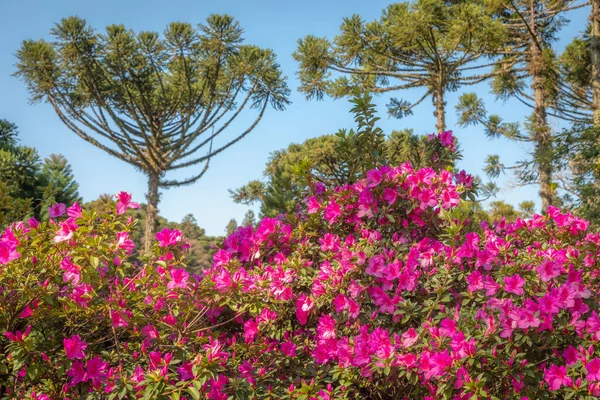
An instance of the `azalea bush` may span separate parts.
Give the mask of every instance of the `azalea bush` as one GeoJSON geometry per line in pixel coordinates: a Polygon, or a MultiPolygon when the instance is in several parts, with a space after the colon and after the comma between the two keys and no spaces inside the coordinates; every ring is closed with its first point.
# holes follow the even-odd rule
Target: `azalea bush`
{"type": "MultiPolygon", "coordinates": [[[[186,241],[176,229],[160,231],[152,254],[139,256],[129,236],[137,224],[124,216],[126,209],[137,206],[126,193],[120,193],[112,211],[104,215],[58,204],[50,208],[51,221],[42,223],[32,220],[12,225],[0,239],[0,325],[6,332],[0,340],[0,389],[4,398],[55,399],[263,399],[533,399],[592,398],[600,395],[600,298],[597,255],[600,250],[600,235],[588,231],[588,222],[553,208],[545,215],[508,223],[501,221],[469,233],[469,220],[458,205],[473,192],[473,177],[445,169],[443,161],[435,168],[413,169],[410,164],[373,170],[355,184],[332,188],[314,185],[297,213],[262,220],[257,227],[240,227],[222,242],[211,267],[196,275],[185,269],[186,241]]],[[[453,156],[454,140],[449,132],[430,138],[442,150],[439,157],[453,156]]]]}

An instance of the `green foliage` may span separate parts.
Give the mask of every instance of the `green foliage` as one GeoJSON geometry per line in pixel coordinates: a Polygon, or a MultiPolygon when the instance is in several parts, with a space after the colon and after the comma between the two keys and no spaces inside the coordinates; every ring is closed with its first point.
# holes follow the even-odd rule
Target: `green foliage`
{"type": "MultiPolygon", "coordinates": [[[[190,247],[187,254],[187,265],[190,270],[199,272],[203,269],[212,266],[212,256],[214,253],[214,246],[223,238],[219,237],[207,236],[205,230],[199,226],[195,217],[191,214],[187,214],[179,223],[170,221],[159,215],[157,220],[158,226],[181,230],[186,239],[189,243],[190,247]]],[[[113,197],[107,194],[103,194],[97,199],[84,204],[83,208],[87,210],[92,210],[99,214],[104,214],[112,211],[114,205],[114,201],[113,197]]],[[[137,221],[144,227],[147,214],[147,204],[141,203],[139,209],[128,209],[126,215],[137,221]]],[[[143,248],[144,238],[144,232],[140,229],[131,230],[130,236],[138,250],[143,248]]]]}
{"type": "Polygon", "coordinates": [[[555,160],[556,168],[563,171],[560,182],[560,189],[562,189],[562,200],[564,205],[583,217],[589,219],[591,224],[596,228],[600,227],[600,167],[598,163],[600,156],[600,144],[598,140],[600,133],[600,128],[585,124],[576,124],[570,128],[561,131],[555,147],[556,155],[555,160]]]}
{"type": "Polygon", "coordinates": [[[310,35],[300,39],[294,57],[299,64],[300,91],[309,99],[321,99],[325,95],[339,97],[351,95],[356,88],[376,93],[393,92],[410,88],[421,88],[426,91],[421,98],[412,104],[403,99],[392,98],[388,106],[389,115],[400,118],[412,114],[412,109],[428,97],[433,101],[438,119],[438,131],[444,131],[445,93],[456,91],[460,86],[477,83],[491,75],[485,71],[487,64],[478,62],[499,52],[505,40],[507,29],[488,14],[479,2],[450,2],[439,0],[419,0],[392,4],[383,11],[380,19],[366,23],[358,14],[344,19],[339,33],[331,42],[326,39],[310,35]]]}
{"type": "Polygon", "coordinates": [[[447,154],[440,159],[433,156],[443,149],[433,145],[427,136],[416,136],[411,130],[393,131],[388,137],[377,125],[378,118],[370,93],[361,94],[357,92],[350,101],[357,129],[341,129],[334,135],[326,135],[309,139],[301,144],[291,144],[287,149],[274,152],[268,162],[264,173],[266,182],[255,180],[236,190],[229,190],[234,202],[249,205],[260,202],[260,212],[262,217],[271,217],[296,211],[296,207],[306,194],[308,189],[318,183],[331,187],[354,183],[369,170],[384,165],[399,165],[408,161],[416,168],[431,166],[442,169],[453,167],[457,154],[447,154]]]}
{"type": "Polygon", "coordinates": [[[196,29],[189,23],[174,22],[168,25],[162,36],[155,32],[134,32],[121,25],[109,25],[104,34],[97,33],[84,19],[76,17],[63,18],[51,31],[52,41],[26,39],[17,53],[17,75],[27,85],[32,102],[49,102],[65,126],[84,140],[140,170],[148,177],[148,221],[146,227],[149,238],[155,227],[160,188],[192,184],[202,177],[208,168],[211,158],[238,142],[255,128],[269,106],[280,111],[288,104],[289,90],[272,51],[243,43],[243,29],[232,16],[212,14],[196,29]],[[213,148],[214,139],[226,130],[241,112],[255,108],[256,116],[229,141],[213,148]],[[166,172],[202,165],[192,176],[179,180],[166,178],[166,172]]]}
{"type": "Polygon", "coordinates": [[[47,207],[56,202],[70,204],[81,199],[77,193],[78,185],[74,179],[71,168],[64,156],[52,154],[42,162],[36,149],[18,145],[18,129],[16,125],[5,120],[0,120],[0,180],[3,184],[2,192],[4,196],[8,196],[18,203],[15,208],[21,211],[14,214],[3,208],[1,212],[3,221],[0,226],[16,221],[15,216],[21,219],[28,215],[43,219],[48,219],[47,207]]]}
{"type": "Polygon", "coordinates": [[[49,195],[45,196],[44,204],[41,211],[45,219],[47,216],[47,207],[54,203],[61,203],[69,205],[77,201],[80,202],[82,201],[78,191],[79,184],[74,180],[72,169],[65,157],[61,155],[52,154],[42,162],[41,179],[48,192],[49,190],[49,195]]]}

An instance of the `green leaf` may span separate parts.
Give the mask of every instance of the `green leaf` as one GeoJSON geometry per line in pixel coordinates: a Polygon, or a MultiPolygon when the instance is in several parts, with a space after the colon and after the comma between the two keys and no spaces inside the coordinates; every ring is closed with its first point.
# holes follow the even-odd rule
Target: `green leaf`
{"type": "Polygon", "coordinates": [[[189,386],[191,387],[186,388],[187,392],[191,395],[194,400],[199,400],[200,398],[200,392],[195,387],[189,386]]]}

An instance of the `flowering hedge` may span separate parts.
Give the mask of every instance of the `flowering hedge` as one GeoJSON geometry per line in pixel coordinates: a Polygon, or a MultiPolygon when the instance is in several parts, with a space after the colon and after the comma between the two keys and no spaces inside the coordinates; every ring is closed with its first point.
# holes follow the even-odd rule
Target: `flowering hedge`
{"type": "MultiPolygon", "coordinates": [[[[545,215],[509,224],[502,221],[473,233],[465,230],[467,223],[457,207],[473,185],[471,177],[442,170],[414,170],[409,164],[370,171],[364,181],[330,190],[316,186],[297,214],[263,219],[257,228],[241,227],[228,237],[214,256],[214,265],[197,276],[185,270],[185,240],[177,230],[160,231],[153,254],[134,261],[134,245],[128,237],[136,222],[124,218],[125,209],[137,206],[126,193],[120,193],[113,212],[105,215],[61,205],[52,206],[50,222],[29,221],[11,226],[0,238],[0,327],[6,332],[0,340],[0,392],[3,398],[54,399],[261,399],[514,399],[589,398],[600,395],[600,301],[597,255],[600,249],[600,235],[587,232],[587,222],[553,208],[545,215]]],[[[433,138],[445,148],[454,149],[450,135],[433,138]]]]}

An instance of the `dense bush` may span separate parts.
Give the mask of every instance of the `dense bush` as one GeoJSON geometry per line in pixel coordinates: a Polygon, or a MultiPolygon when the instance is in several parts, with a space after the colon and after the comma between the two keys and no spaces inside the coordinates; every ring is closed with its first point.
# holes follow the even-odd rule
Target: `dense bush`
{"type": "MultiPolygon", "coordinates": [[[[469,192],[472,180],[467,174],[427,169],[414,170],[407,164],[370,171],[365,179],[354,184],[329,189],[316,185],[297,214],[263,219],[257,227],[240,227],[224,241],[211,266],[197,276],[185,270],[185,240],[177,230],[161,230],[153,254],[137,265],[128,261],[134,245],[128,237],[136,222],[124,217],[125,208],[137,206],[122,192],[113,211],[104,215],[58,205],[49,210],[54,219],[44,223],[33,222],[14,224],[0,239],[0,326],[7,331],[0,341],[0,387],[4,398],[47,398],[244,399],[435,399],[513,398],[518,399],[585,398],[600,395],[600,321],[597,254],[600,250],[600,235],[587,233],[587,222],[553,208],[546,216],[483,227],[482,233],[466,231],[467,222],[456,207],[469,192]]],[[[448,150],[454,146],[451,134],[431,138],[448,150]]]]}

